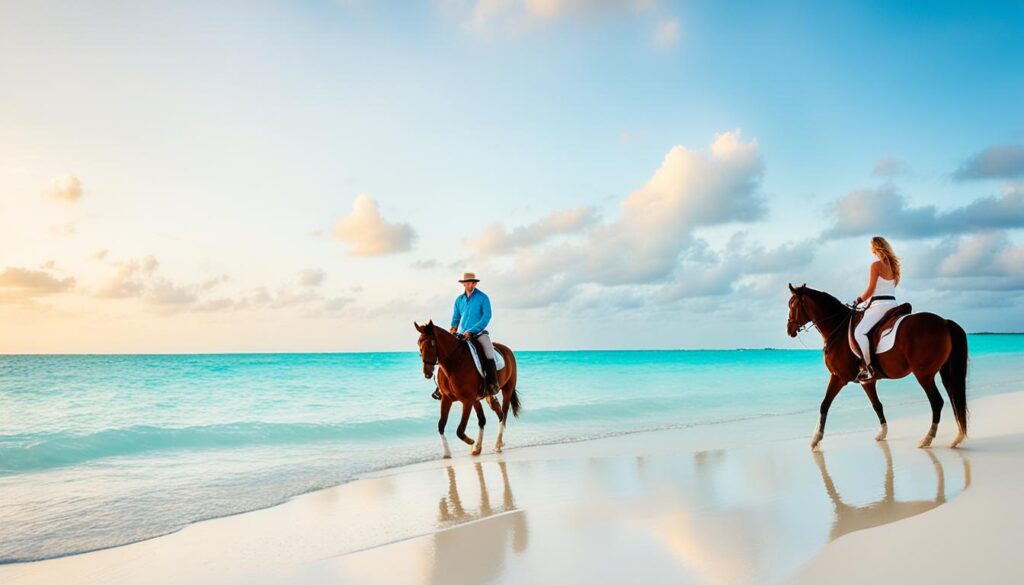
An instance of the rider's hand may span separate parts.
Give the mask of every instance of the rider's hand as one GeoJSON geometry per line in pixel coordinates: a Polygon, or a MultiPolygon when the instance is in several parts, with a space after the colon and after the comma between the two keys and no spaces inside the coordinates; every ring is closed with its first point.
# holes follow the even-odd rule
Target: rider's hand
{"type": "Polygon", "coordinates": [[[472,333],[467,331],[463,334],[464,338],[468,340],[469,339],[472,337],[472,333]]]}
{"type": "Polygon", "coordinates": [[[860,305],[863,301],[863,299],[859,296],[854,300],[853,305],[856,306],[860,305]]]}
{"type": "Polygon", "coordinates": [[[453,327],[455,326],[451,327],[450,327],[449,331],[453,335],[457,333],[457,327],[453,327]]]}

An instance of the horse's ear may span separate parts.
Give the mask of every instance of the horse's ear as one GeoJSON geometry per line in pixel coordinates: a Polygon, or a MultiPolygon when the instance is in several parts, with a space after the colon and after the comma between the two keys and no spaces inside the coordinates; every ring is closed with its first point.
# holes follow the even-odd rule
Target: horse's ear
{"type": "Polygon", "coordinates": [[[433,319],[429,320],[427,325],[429,326],[433,326],[434,324],[432,320],[433,319]]]}
{"type": "Polygon", "coordinates": [[[422,333],[423,331],[423,327],[419,325],[415,320],[414,322],[414,326],[416,330],[422,333]]]}
{"type": "Polygon", "coordinates": [[[796,293],[796,289],[794,287],[790,282],[788,285],[790,291],[794,294],[796,293]]]}
{"type": "Polygon", "coordinates": [[[802,289],[806,289],[807,287],[806,283],[805,283],[803,284],[802,284],[800,288],[802,289]]]}

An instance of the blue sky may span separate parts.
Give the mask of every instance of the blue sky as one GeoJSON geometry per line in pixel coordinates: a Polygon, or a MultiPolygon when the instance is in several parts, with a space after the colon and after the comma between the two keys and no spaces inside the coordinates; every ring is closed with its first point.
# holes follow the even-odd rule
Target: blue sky
{"type": "Polygon", "coordinates": [[[2,3],[0,12],[0,271],[0,351],[334,351],[408,349],[412,319],[447,319],[458,273],[475,269],[496,305],[495,336],[521,348],[726,347],[793,346],[784,333],[786,281],[805,282],[850,298],[864,288],[869,235],[887,235],[908,264],[903,296],[918,306],[961,321],[968,330],[1024,328],[1024,121],[1023,8],[1019,3],[679,3],[648,0],[457,0],[392,3],[354,0],[345,2],[2,3]]]}

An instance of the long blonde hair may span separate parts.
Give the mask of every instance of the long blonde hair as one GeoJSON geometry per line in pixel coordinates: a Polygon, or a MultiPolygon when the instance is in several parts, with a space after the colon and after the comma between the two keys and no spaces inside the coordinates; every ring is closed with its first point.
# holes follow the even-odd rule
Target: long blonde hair
{"type": "Polygon", "coordinates": [[[889,266],[893,274],[895,284],[899,285],[901,273],[901,264],[900,260],[895,254],[887,240],[884,237],[876,236],[871,239],[872,248],[879,253],[883,262],[889,266]]]}

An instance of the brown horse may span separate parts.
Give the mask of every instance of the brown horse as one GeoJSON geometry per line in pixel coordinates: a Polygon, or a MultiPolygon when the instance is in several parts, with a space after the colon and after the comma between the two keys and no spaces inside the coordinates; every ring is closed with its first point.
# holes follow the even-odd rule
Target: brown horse
{"type": "MultiPolygon", "coordinates": [[[[482,382],[467,344],[443,328],[435,325],[431,321],[424,325],[414,324],[419,334],[418,344],[425,378],[433,378],[435,366],[438,366],[437,382],[441,395],[440,415],[438,430],[441,436],[443,458],[450,458],[451,454],[444,433],[450,409],[454,402],[462,402],[462,415],[457,431],[457,437],[472,447],[471,455],[479,455],[482,450],[483,433],[486,420],[478,392],[482,382]],[[471,409],[476,411],[479,428],[478,437],[475,441],[465,435],[471,409]]],[[[493,395],[486,398],[491,408],[497,415],[500,423],[494,450],[500,453],[504,445],[503,438],[509,411],[515,416],[519,416],[520,402],[516,391],[517,377],[517,364],[513,352],[504,344],[494,343],[495,350],[501,352],[506,366],[498,372],[498,384],[502,391],[502,403],[500,407],[493,395]]]]}
{"type": "MultiPolygon", "coordinates": [[[[920,442],[919,447],[929,447],[936,434],[943,402],[935,383],[935,374],[939,374],[951,403],[959,432],[950,446],[956,448],[967,436],[966,378],[968,359],[967,335],[958,324],[931,313],[915,313],[905,318],[898,331],[893,348],[875,358],[883,371],[894,380],[912,373],[925,392],[932,408],[932,423],[928,432],[920,442]]],[[[846,334],[854,309],[827,293],[802,286],[794,288],[790,283],[789,315],[786,332],[792,337],[812,322],[824,338],[824,362],[831,376],[820,410],[819,422],[811,442],[811,449],[816,448],[822,439],[829,407],[841,389],[856,378],[859,370],[859,359],[850,348],[846,334]]],[[[887,423],[877,393],[875,379],[861,384],[879,418],[881,429],[875,440],[884,440],[887,434],[887,423]]]]}

